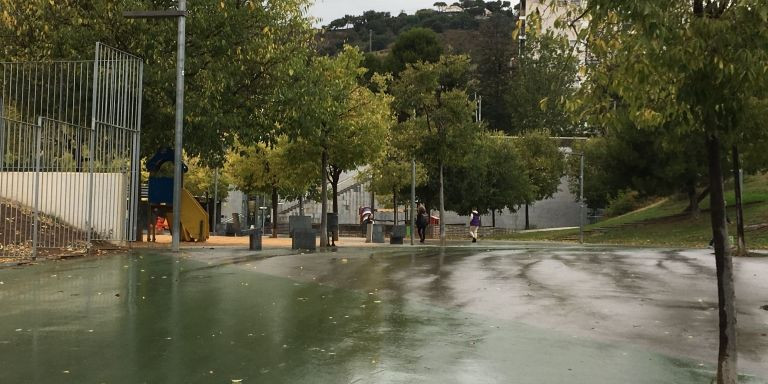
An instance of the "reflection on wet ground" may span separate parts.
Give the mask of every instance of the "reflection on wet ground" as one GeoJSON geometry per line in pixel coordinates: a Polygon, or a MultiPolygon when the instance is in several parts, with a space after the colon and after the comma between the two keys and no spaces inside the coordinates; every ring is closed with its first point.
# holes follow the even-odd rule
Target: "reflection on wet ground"
{"type": "MultiPolygon", "coordinates": [[[[717,353],[716,292],[712,256],[702,251],[675,251],[497,245],[490,247],[340,249],[336,252],[267,257],[238,250],[194,250],[180,257],[149,252],[105,258],[70,261],[0,271],[0,383],[212,383],[318,383],[709,383],[717,353]]],[[[744,382],[765,383],[768,376],[768,312],[759,308],[768,303],[768,259],[739,259],[736,263],[739,328],[740,367],[745,373],[744,382]]]]}

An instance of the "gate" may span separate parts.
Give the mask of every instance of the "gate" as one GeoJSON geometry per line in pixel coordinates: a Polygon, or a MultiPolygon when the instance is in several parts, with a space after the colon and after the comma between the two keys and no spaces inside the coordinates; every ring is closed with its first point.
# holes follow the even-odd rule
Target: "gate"
{"type": "Polygon", "coordinates": [[[138,199],[140,125],[143,63],[140,58],[97,42],[94,60],[81,61],[29,62],[0,62],[0,221],[0,257],[14,261],[33,260],[37,257],[70,252],[85,252],[94,245],[135,241],[138,199]]]}

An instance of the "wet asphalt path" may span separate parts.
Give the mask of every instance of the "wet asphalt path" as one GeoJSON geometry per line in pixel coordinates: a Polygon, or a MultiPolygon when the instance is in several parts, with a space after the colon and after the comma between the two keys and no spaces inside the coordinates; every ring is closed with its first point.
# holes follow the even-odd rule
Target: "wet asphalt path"
{"type": "MultiPolygon", "coordinates": [[[[270,252],[256,253],[227,249],[185,251],[182,257],[148,252],[97,259],[76,260],[0,271],[0,383],[553,383],[709,383],[717,353],[716,288],[713,257],[708,252],[563,246],[510,245],[491,243],[471,247],[372,248],[342,249],[336,252],[269,257],[270,252]]],[[[759,307],[768,304],[768,258],[736,260],[740,366],[745,382],[768,383],[768,312],[759,307]]]]}

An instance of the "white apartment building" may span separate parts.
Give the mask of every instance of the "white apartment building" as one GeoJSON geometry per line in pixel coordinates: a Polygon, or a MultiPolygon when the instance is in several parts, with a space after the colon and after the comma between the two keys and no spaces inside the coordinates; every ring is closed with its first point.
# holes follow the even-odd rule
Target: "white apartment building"
{"type": "MultiPolygon", "coordinates": [[[[577,31],[587,26],[587,20],[579,20],[574,23],[573,27],[563,28],[557,25],[558,20],[570,24],[569,15],[572,17],[579,14],[578,10],[586,4],[586,0],[524,0],[520,3],[525,5],[524,12],[521,12],[520,17],[521,22],[526,23],[535,15],[540,22],[541,29],[545,31],[550,31],[567,36],[568,40],[570,41],[571,47],[575,48],[581,64],[585,63],[586,57],[586,50],[582,42],[577,41],[577,31]]],[[[526,39],[525,33],[520,33],[520,40],[526,39]]]]}

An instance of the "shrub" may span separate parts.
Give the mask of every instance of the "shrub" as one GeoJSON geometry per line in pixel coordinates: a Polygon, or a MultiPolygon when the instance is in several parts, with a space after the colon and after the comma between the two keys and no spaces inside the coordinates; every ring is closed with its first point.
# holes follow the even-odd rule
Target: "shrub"
{"type": "Polygon", "coordinates": [[[643,207],[647,200],[640,197],[640,194],[636,191],[628,189],[620,191],[615,197],[611,198],[605,211],[605,215],[611,217],[618,216],[638,209],[643,207]]]}

